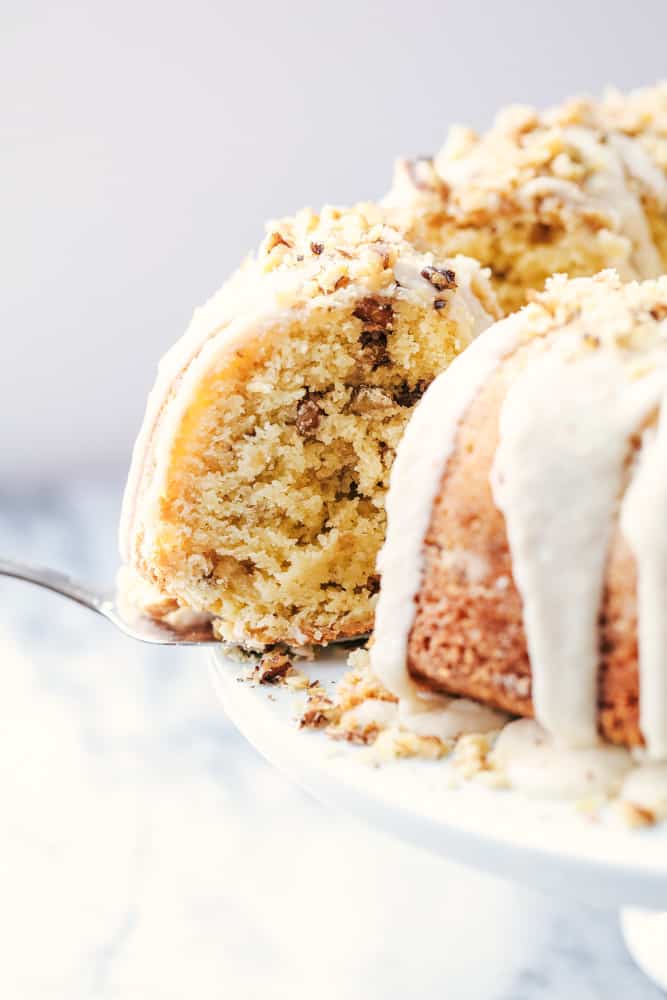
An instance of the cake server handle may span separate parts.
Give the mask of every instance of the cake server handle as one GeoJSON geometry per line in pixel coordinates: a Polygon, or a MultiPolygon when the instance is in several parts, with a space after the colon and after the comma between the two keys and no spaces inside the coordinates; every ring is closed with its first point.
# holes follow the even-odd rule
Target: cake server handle
{"type": "Polygon", "coordinates": [[[58,594],[104,617],[126,635],[136,640],[161,645],[180,645],[187,646],[219,642],[214,636],[210,625],[199,625],[190,629],[178,630],[165,623],[157,621],[124,604],[112,591],[105,593],[87,585],[57,570],[47,567],[35,566],[16,561],[0,558],[0,576],[23,581],[58,594]]]}

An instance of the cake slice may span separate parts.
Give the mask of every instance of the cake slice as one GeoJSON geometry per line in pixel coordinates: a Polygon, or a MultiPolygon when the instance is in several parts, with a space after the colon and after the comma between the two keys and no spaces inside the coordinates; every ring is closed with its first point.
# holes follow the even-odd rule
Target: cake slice
{"type": "Polygon", "coordinates": [[[327,208],[319,216],[307,211],[271,225],[260,249],[194,317],[188,331],[162,361],[135,450],[123,508],[121,543],[126,568],[121,586],[154,617],[210,615],[219,637],[254,649],[281,642],[297,646],[366,634],[372,627],[378,584],[374,561],[385,534],[384,500],[395,450],[412,409],[430,382],[500,313],[487,276],[478,263],[464,257],[445,259],[416,251],[397,231],[384,224],[378,209],[370,205],[349,211],[327,208]]]}

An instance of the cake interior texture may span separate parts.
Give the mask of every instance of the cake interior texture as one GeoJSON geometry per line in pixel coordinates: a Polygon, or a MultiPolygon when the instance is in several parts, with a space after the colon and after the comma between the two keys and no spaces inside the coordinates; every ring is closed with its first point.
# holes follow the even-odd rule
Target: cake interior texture
{"type": "Polygon", "coordinates": [[[477,324],[492,321],[479,305],[476,319],[463,304],[456,274],[466,269],[493,312],[494,298],[478,267],[470,261],[434,269],[431,258],[418,255],[387,227],[372,229],[339,253],[342,234],[334,219],[338,247],[331,247],[320,227],[307,242],[282,225],[281,242],[269,241],[259,259],[270,274],[284,272],[293,281],[285,308],[269,308],[248,320],[231,348],[224,349],[199,380],[171,440],[164,484],[149,518],[144,515],[135,563],[141,574],[178,603],[213,616],[220,637],[250,646],[321,643],[370,631],[379,583],[374,563],[385,532],[384,500],[395,450],[410,413],[427,386],[473,338],[477,324]]]}
{"type": "Polygon", "coordinates": [[[176,564],[162,563],[165,579],[173,577],[190,606],[206,608],[216,618],[270,641],[288,634],[324,638],[340,631],[351,635],[369,630],[378,583],[374,563],[385,529],[384,499],[394,452],[409,413],[426,385],[461,349],[456,328],[447,330],[406,303],[393,307],[379,298],[351,304],[345,315],[322,307],[278,330],[250,356],[239,356],[234,371],[210,377],[176,444],[180,469],[173,479],[162,512],[176,564]],[[364,320],[354,313],[392,317],[391,347],[385,351],[379,339],[363,345],[364,320]]]}

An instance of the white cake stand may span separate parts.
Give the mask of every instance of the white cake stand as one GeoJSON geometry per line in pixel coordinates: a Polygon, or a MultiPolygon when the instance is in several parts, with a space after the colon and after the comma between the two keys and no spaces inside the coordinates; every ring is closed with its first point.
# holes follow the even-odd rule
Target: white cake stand
{"type": "MultiPolygon", "coordinates": [[[[331,741],[323,733],[298,730],[295,723],[307,695],[279,686],[257,686],[239,680],[240,666],[215,649],[212,655],[212,678],[226,712],[245,737],[274,765],[324,804],[346,810],[374,827],[436,853],[536,888],[574,895],[587,902],[622,909],[622,926],[627,946],[642,971],[667,990],[667,913],[646,912],[667,908],[667,823],[651,829],[626,830],[607,822],[588,821],[569,803],[529,799],[513,791],[489,789],[471,782],[452,788],[454,772],[449,761],[406,760],[378,767],[368,763],[361,748],[331,741]]],[[[344,670],[344,655],[339,651],[325,654],[315,663],[306,665],[304,671],[328,688],[334,686],[344,670]]]]}

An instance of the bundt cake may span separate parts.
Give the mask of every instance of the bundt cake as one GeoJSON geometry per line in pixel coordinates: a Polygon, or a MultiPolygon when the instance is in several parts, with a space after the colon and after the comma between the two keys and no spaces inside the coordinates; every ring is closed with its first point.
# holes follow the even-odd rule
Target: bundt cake
{"type": "Polygon", "coordinates": [[[588,277],[605,268],[615,268],[624,280],[654,278],[667,271],[667,83],[626,95],[611,91],[601,101],[573,100],[543,114],[522,106],[504,110],[487,133],[480,136],[468,128],[453,127],[442,150],[433,159],[403,160],[397,164],[393,186],[383,202],[389,218],[420,249],[467,254],[491,269],[493,283],[505,314],[519,308],[554,273],[588,277]]]}
{"type": "Polygon", "coordinates": [[[308,211],[271,225],[260,249],[194,317],[188,331],[162,361],[135,450],[123,508],[120,543],[126,566],[121,587],[151,615],[192,623],[192,614],[212,617],[219,637],[254,649],[278,642],[296,645],[326,642],[370,631],[378,583],[374,563],[385,532],[384,499],[396,446],[412,409],[430,382],[500,313],[486,274],[474,260],[420,254],[369,205],[349,212],[328,208],[319,216],[308,211]]]}
{"type": "Polygon", "coordinates": [[[397,453],[387,499],[388,535],[379,559],[381,586],[371,658],[372,670],[386,688],[409,705],[421,688],[469,697],[521,716],[534,717],[551,736],[571,747],[593,746],[600,735],[612,744],[644,748],[650,758],[667,758],[667,278],[624,284],[609,270],[593,278],[553,278],[531,304],[487,330],[430,386],[410,421],[397,453]]]}

